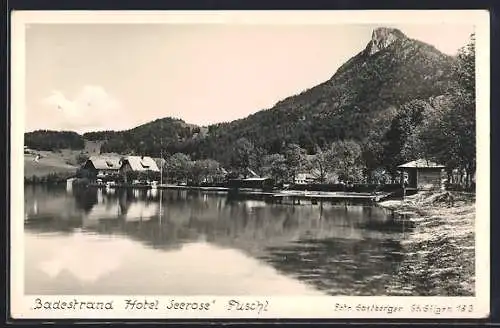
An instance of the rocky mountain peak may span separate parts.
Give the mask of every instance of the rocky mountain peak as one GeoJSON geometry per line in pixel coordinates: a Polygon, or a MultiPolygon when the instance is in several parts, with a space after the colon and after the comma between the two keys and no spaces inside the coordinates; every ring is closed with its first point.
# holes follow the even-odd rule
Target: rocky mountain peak
{"type": "Polygon", "coordinates": [[[368,45],[367,44],[366,52],[368,55],[372,55],[386,48],[396,41],[402,39],[406,39],[406,36],[400,30],[393,28],[382,27],[380,28],[376,28],[372,33],[372,37],[368,45]]]}

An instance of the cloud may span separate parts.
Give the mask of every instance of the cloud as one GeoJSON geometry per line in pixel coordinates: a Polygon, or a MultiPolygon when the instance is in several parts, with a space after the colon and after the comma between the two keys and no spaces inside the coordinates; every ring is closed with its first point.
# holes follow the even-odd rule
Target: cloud
{"type": "Polygon", "coordinates": [[[52,278],[55,278],[64,271],[68,272],[80,281],[86,283],[93,283],[97,281],[102,277],[118,269],[126,259],[128,253],[133,249],[137,247],[136,243],[120,238],[108,238],[101,236],[97,236],[87,235],[81,232],[77,232],[66,240],[65,246],[54,251],[50,259],[39,264],[39,269],[52,278]]]}
{"type": "Polygon", "coordinates": [[[52,91],[52,94],[42,100],[42,104],[49,109],[51,114],[55,114],[52,118],[52,125],[58,125],[57,129],[66,129],[75,130],[80,132],[108,127],[110,122],[117,122],[121,107],[119,101],[106,92],[103,87],[94,85],[85,85],[72,101],[62,92],[58,90],[52,91]]]}

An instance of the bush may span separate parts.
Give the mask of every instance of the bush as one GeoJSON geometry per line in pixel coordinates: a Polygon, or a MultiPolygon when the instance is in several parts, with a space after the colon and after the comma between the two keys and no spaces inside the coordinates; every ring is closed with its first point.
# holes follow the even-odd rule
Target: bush
{"type": "Polygon", "coordinates": [[[89,184],[90,182],[90,180],[86,178],[77,178],[74,182],[74,186],[85,186],[89,184]]]}
{"type": "Polygon", "coordinates": [[[26,185],[27,184],[41,184],[52,185],[66,183],[66,180],[70,178],[75,177],[75,174],[68,172],[61,173],[63,172],[59,173],[50,173],[44,176],[37,176],[33,175],[32,177],[25,177],[24,181],[26,185]]]}
{"type": "Polygon", "coordinates": [[[76,177],[79,178],[91,179],[91,180],[96,178],[95,172],[92,171],[84,168],[79,168],[76,173],[76,177]]]}
{"type": "Polygon", "coordinates": [[[76,163],[79,165],[81,165],[85,163],[89,158],[89,156],[87,154],[81,153],[76,156],[76,163]]]}

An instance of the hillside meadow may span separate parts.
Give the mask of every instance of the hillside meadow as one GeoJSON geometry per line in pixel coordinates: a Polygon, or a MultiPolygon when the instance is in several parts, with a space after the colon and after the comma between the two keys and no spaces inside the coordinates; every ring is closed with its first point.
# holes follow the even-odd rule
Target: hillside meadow
{"type": "MultiPolygon", "coordinates": [[[[85,144],[84,148],[80,150],[70,149],[58,149],[50,151],[46,150],[36,150],[29,154],[24,154],[24,178],[30,178],[34,176],[39,177],[44,177],[53,174],[57,174],[66,175],[75,174],[81,163],[78,163],[78,159],[100,154],[100,148],[101,142],[85,140],[85,144]],[[40,155],[40,158],[36,161],[36,155],[40,155]]],[[[102,155],[117,155],[116,152],[102,155]]]]}

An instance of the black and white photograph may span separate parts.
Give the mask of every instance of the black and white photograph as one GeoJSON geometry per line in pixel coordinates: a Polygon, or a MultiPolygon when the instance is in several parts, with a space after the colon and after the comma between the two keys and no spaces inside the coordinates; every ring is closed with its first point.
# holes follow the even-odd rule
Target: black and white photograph
{"type": "MultiPolygon", "coordinates": [[[[308,13],[252,14],[164,12],[165,22],[153,18],[109,20],[71,15],[64,19],[23,20],[19,52],[12,108],[13,131],[11,172],[13,193],[12,240],[13,282],[29,300],[31,309],[57,297],[127,296],[141,295],[141,299],[168,296],[260,297],[256,307],[272,306],[274,296],[299,302],[300,297],[405,299],[442,297],[467,298],[470,302],[435,311],[473,312],[471,300],[488,294],[488,274],[488,255],[489,189],[488,102],[480,102],[479,63],[489,63],[487,44],[474,11],[446,21],[447,14],[388,12],[389,20],[365,13],[359,21],[354,11],[347,18],[308,13]]],[[[219,308],[243,310],[244,305],[232,300],[219,308]]],[[[426,312],[412,307],[404,311],[426,312]]],[[[115,300],[114,309],[123,311],[115,300]]]]}

